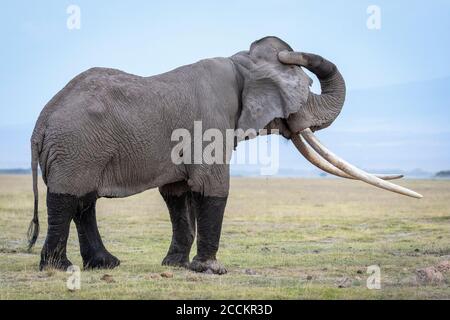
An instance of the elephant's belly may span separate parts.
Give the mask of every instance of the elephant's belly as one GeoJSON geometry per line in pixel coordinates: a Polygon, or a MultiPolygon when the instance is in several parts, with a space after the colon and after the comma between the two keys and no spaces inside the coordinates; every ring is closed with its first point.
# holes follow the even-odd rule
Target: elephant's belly
{"type": "Polygon", "coordinates": [[[162,186],[166,184],[182,180],[183,179],[183,175],[177,167],[170,163],[144,162],[140,162],[140,165],[134,165],[130,163],[119,165],[112,163],[108,164],[102,174],[102,178],[97,191],[99,196],[104,197],[109,197],[113,198],[130,196],[144,191],[150,189],[162,186]]]}

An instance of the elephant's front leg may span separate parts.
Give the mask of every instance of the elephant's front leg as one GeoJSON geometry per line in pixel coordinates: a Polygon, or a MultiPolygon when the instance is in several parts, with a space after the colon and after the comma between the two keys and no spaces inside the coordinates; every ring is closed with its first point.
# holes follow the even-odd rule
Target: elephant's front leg
{"type": "Polygon", "coordinates": [[[197,219],[197,254],[193,259],[190,265],[190,269],[194,271],[219,274],[223,274],[228,271],[216,260],[216,254],[218,250],[224,212],[227,200],[227,197],[206,196],[201,193],[193,192],[193,205],[197,219]]]}
{"type": "Polygon", "coordinates": [[[185,182],[179,182],[167,185],[160,188],[160,192],[165,201],[168,208],[172,225],[172,240],[167,254],[162,263],[163,265],[187,267],[189,266],[189,256],[195,235],[195,218],[194,213],[191,207],[191,193],[185,182]]]}
{"type": "Polygon", "coordinates": [[[104,246],[98,228],[96,218],[96,212],[95,208],[97,199],[95,194],[88,194],[80,200],[80,206],[79,210],[75,216],[74,219],[77,228],[80,246],[80,250],[83,261],[83,267],[87,269],[100,268],[114,268],[120,264],[120,260],[108,252],[104,246]]]}

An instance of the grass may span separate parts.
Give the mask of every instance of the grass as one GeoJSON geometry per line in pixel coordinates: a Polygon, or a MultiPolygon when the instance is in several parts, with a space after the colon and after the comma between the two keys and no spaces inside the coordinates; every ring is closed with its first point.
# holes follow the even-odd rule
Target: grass
{"type": "MultiPolygon", "coordinates": [[[[124,199],[101,199],[98,204],[99,228],[107,248],[121,260],[121,266],[113,270],[81,271],[81,290],[69,291],[66,287],[68,273],[52,270],[41,272],[37,270],[39,254],[46,233],[45,186],[40,184],[40,200],[41,233],[35,249],[30,253],[26,253],[26,232],[32,213],[31,177],[27,176],[0,176],[0,299],[261,299],[450,299],[449,274],[444,283],[433,285],[422,285],[416,282],[415,269],[434,265],[443,260],[450,260],[450,181],[408,180],[399,183],[425,195],[424,199],[416,200],[376,189],[358,182],[333,179],[255,179],[233,178],[224,221],[219,258],[228,268],[229,273],[223,276],[196,274],[183,269],[165,267],[160,264],[167,250],[171,236],[171,227],[167,210],[157,190],[152,190],[124,199]],[[366,270],[369,265],[378,265],[381,269],[381,290],[369,290],[366,286],[366,270]],[[173,273],[173,278],[151,277],[165,271],[173,273]],[[349,287],[339,288],[338,283],[347,276],[349,287]],[[111,275],[115,282],[100,280],[105,273],[111,275]]],[[[68,256],[75,265],[82,265],[75,228],[72,226],[68,247],[68,256]]]]}

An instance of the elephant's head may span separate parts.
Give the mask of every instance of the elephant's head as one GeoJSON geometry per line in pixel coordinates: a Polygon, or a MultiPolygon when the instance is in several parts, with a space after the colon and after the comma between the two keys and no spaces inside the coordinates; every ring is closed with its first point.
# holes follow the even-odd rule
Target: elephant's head
{"type": "Polygon", "coordinates": [[[297,133],[307,128],[316,130],[327,127],[335,120],[343,106],[345,98],[345,82],[335,65],[319,56],[312,54],[294,52],[288,44],[276,37],[266,37],[252,43],[249,51],[241,52],[232,57],[244,79],[244,87],[242,95],[243,109],[238,123],[238,127],[245,130],[249,129],[276,128],[286,137],[290,137],[292,133],[297,133]],[[316,75],[321,83],[322,93],[318,95],[311,92],[309,88],[312,83],[311,79],[300,67],[305,67],[316,75]]]}
{"type": "Polygon", "coordinates": [[[314,131],[328,127],[338,116],[344,104],[346,90],[344,80],[336,66],[331,62],[315,54],[295,52],[288,44],[276,37],[266,37],[252,43],[249,51],[240,52],[231,57],[243,81],[242,102],[242,108],[237,127],[243,130],[278,129],[281,135],[291,140],[298,150],[312,163],[327,172],[341,177],[360,180],[381,188],[413,197],[422,198],[420,194],[384,180],[399,179],[403,175],[375,175],[364,172],[340,158],[324,147],[314,135],[314,131]],[[318,77],[321,87],[321,94],[316,94],[310,91],[311,80],[302,68],[303,66],[318,77]]]}

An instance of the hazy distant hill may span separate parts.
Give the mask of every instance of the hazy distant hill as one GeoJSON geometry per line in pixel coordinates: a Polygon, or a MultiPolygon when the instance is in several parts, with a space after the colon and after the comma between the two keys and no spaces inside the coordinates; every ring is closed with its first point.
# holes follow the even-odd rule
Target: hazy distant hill
{"type": "MultiPolygon", "coordinates": [[[[439,175],[419,169],[407,171],[396,169],[388,170],[390,169],[382,170],[374,170],[363,168],[368,172],[380,174],[388,174],[394,173],[399,174],[403,174],[405,178],[416,179],[427,179],[435,177],[444,178],[450,178],[450,172],[448,176],[439,175]]],[[[275,176],[280,177],[291,177],[314,178],[335,178],[335,176],[325,173],[318,169],[313,169],[313,166],[310,170],[306,170],[290,169],[281,168],[275,176]]],[[[245,168],[233,167],[231,171],[231,175],[239,177],[249,176],[254,177],[261,176],[259,167],[256,166],[252,168],[245,168]]]]}
{"type": "Polygon", "coordinates": [[[342,116],[335,124],[349,126],[354,130],[366,130],[383,128],[389,131],[409,131],[416,132],[423,130],[426,132],[450,131],[449,125],[450,107],[450,77],[422,82],[419,82],[392,86],[350,91],[347,95],[345,108],[343,109],[342,116]],[[364,122],[355,122],[355,120],[364,120],[364,122]]]}
{"type": "Polygon", "coordinates": [[[0,169],[0,174],[31,174],[31,169],[25,169],[18,168],[14,169],[0,169]]]}

